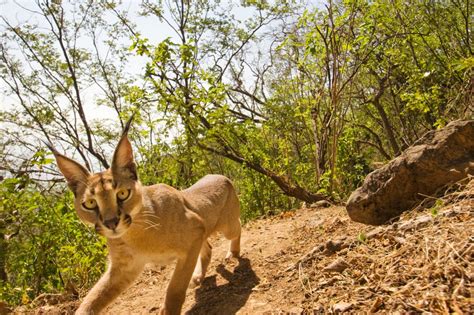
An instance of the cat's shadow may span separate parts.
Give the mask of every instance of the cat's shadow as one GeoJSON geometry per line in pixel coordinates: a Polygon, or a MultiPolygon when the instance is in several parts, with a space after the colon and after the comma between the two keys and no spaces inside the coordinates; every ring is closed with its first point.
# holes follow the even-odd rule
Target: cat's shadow
{"type": "Polygon", "coordinates": [[[233,272],[226,269],[225,265],[221,264],[216,269],[219,274],[229,282],[225,284],[217,286],[216,281],[216,275],[205,278],[202,285],[195,290],[195,300],[196,302],[190,310],[186,312],[187,315],[206,314],[234,314],[245,305],[254,287],[258,284],[260,280],[253,270],[249,259],[240,257],[238,263],[233,272]]]}

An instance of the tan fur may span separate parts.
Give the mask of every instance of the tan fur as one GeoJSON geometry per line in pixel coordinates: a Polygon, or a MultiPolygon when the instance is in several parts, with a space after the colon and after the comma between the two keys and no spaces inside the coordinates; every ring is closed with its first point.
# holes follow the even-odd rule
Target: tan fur
{"type": "Polygon", "coordinates": [[[204,278],[211,256],[211,248],[207,239],[213,232],[222,232],[225,237],[231,240],[228,258],[239,256],[241,227],[239,218],[240,211],[238,198],[230,180],[222,175],[207,175],[189,188],[181,191],[164,184],[149,186],[142,186],[136,176],[136,170],[130,143],[125,133],[119,143],[115,152],[111,168],[101,173],[91,174],[81,165],[53,150],[58,164],[75,196],[75,208],[80,218],[85,222],[95,225],[97,232],[106,237],[109,249],[109,266],[105,273],[84,299],[76,314],[97,314],[102,310],[130,285],[141,272],[145,264],[150,262],[161,264],[176,260],[176,266],[167,290],[164,304],[160,314],[180,314],[187,287],[192,277],[191,285],[199,285],[204,278]],[[121,189],[130,190],[130,195],[127,200],[120,202],[117,194],[121,189]],[[93,210],[88,210],[82,205],[88,199],[90,204],[96,203],[98,208],[93,210]]]}

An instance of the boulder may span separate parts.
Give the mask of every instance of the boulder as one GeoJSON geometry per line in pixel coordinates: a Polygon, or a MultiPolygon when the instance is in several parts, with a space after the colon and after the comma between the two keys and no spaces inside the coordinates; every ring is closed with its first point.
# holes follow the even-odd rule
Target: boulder
{"type": "Polygon", "coordinates": [[[439,189],[444,186],[458,181],[468,176],[468,174],[474,175],[474,120],[452,122],[442,129],[428,132],[400,155],[381,168],[374,171],[365,178],[363,185],[353,192],[347,202],[346,207],[349,215],[352,220],[366,224],[377,225],[383,224],[405,211],[410,209],[427,196],[432,196],[439,189]]]}

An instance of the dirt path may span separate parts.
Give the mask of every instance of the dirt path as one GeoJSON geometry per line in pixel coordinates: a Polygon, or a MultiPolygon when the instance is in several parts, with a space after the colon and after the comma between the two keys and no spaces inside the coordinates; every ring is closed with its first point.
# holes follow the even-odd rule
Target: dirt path
{"type": "MultiPolygon", "coordinates": [[[[222,238],[212,239],[213,256],[209,271],[202,286],[188,291],[183,311],[189,314],[248,314],[263,313],[267,311],[297,311],[305,294],[299,289],[300,285],[296,278],[292,283],[280,278],[284,270],[314,245],[314,240],[301,238],[301,232],[307,229],[317,229],[329,221],[345,216],[345,210],[336,207],[325,209],[305,209],[286,213],[274,218],[255,221],[245,226],[242,235],[242,255],[241,259],[225,263],[224,258],[229,242],[222,238]],[[280,285],[281,280],[285,281],[285,285],[280,285]]],[[[151,268],[147,269],[140,279],[125,293],[107,309],[107,313],[112,314],[128,313],[133,314],[141,313],[145,314],[158,312],[159,307],[163,301],[165,291],[172,268],[151,268]]],[[[347,217],[341,220],[348,221],[347,217]]]]}
{"type": "MultiPolygon", "coordinates": [[[[213,248],[213,258],[203,286],[188,290],[182,314],[288,314],[357,312],[414,313],[430,312],[439,313],[474,313],[474,180],[471,188],[450,201],[446,200],[445,206],[436,210],[428,209],[407,213],[398,223],[376,228],[352,222],[342,207],[302,209],[266,219],[256,220],[244,226],[242,237],[242,258],[224,264],[224,258],[229,242],[217,237],[211,241],[213,248]]],[[[165,267],[148,266],[142,275],[134,284],[106,309],[105,314],[158,314],[172,270],[171,266],[165,267]]],[[[77,308],[79,300],[58,305],[39,307],[33,311],[37,314],[70,314],[77,308]]]]}

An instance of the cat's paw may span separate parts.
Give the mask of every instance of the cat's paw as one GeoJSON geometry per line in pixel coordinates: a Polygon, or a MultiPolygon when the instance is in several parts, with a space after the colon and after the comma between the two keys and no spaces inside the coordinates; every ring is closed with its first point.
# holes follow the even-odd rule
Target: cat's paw
{"type": "Polygon", "coordinates": [[[230,261],[234,258],[236,259],[240,257],[240,253],[237,251],[229,251],[226,256],[225,258],[225,262],[229,262],[230,261]]]}
{"type": "Polygon", "coordinates": [[[204,279],[204,276],[202,275],[193,275],[193,276],[189,284],[189,288],[192,289],[193,289],[201,285],[204,279]]]}

